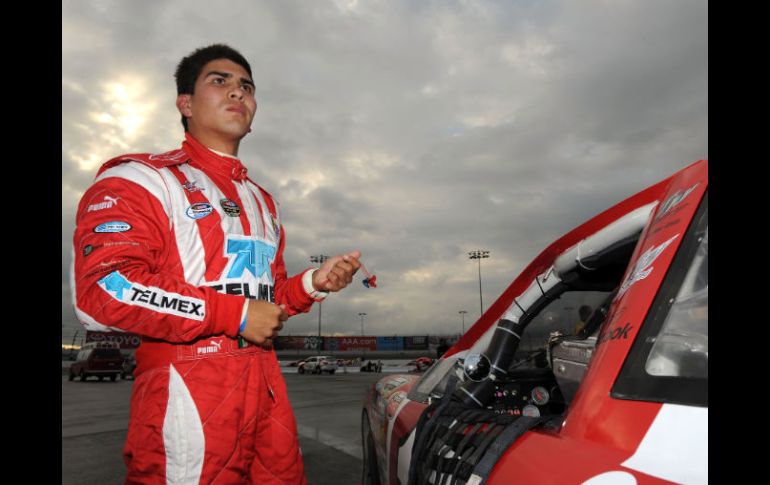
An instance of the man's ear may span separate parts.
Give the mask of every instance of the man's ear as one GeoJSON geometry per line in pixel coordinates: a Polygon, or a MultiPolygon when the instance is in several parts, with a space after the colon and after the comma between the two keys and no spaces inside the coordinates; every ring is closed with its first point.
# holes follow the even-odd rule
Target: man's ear
{"type": "Polygon", "coordinates": [[[179,112],[184,116],[188,118],[192,116],[191,103],[191,94],[181,94],[177,96],[176,105],[179,112]]]}

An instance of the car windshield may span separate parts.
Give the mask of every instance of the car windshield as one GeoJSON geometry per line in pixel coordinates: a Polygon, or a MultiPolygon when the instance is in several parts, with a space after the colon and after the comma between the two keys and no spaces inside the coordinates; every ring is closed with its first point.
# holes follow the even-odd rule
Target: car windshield
{"type": "Polygon", "coordinates": [[[708,229],[707,227],[688,272],[667,316],[659,334],[655,340],[644,368],[649,375],[679,377],[708,378],[708,229]]]}
{"type": "Polygon", "coordinates": [[[708,407],[708,193],[706,192],[663,281],[652,305],[611,392],[612,396],[619,399],[639,400],[708,407]]]}

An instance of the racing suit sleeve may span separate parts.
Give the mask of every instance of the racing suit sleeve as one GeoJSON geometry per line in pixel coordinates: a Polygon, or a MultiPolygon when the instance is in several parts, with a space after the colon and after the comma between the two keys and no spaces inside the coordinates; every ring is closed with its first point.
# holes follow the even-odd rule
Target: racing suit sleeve
{"type": "Polygon", "coordinates": [[[220,293],[209,287],[197,287],[186,282],[170,216],[172,205],[162,177],[153,169],[135,162],[120,165],[105,172],[84,194],[77,210],[72,275],[73,302],[78,317],[89,330],[107,330],[118,329],[169,342],[188,342],[211,335],[237,336],[245,297],[220,293]]]}

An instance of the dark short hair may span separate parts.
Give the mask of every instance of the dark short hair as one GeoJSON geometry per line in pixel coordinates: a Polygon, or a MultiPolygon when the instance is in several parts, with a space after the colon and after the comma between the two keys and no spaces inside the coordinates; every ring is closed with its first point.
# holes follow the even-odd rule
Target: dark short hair
{"type": "MultiPolygon", "coordinates": [[[[224,59],[230,60],[244,68],[248,73],[251,78],[252,75],[251,68],[247,60],[236,50],[224,44],[214,44],[198,49],[182,59],[177,66],[175,74],[178,95],[183,94],[194,94],[195,83],[205,65],[213,60],[224,59]]],[[[187,119],[182,114],[182,121],[185,131],[188,131],[188,126],[187,119]]]]}

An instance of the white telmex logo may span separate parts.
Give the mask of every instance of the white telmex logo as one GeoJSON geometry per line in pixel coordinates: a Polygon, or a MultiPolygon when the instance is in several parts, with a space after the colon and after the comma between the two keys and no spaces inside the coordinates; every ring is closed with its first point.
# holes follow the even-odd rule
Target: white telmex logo
{"type": "Polygon", "coordinates": [[[104,196],[104,201],[99,203],[88,205],[87,212],[97,211],[110,208],[117,204],[119,197],[104,196]]]}

